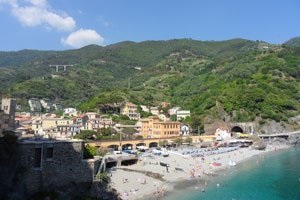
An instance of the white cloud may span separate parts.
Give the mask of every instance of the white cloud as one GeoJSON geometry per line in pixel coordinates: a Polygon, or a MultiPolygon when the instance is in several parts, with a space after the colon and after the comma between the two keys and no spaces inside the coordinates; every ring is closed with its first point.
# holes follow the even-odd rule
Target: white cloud
{"type": "Polygon", "coordinates": [[[32,5],[40,7],[46,7],[47,5],[47,1],[45,0],[28,0],[32,5]]]}
{"type": "Polygon", "coordinates": [[[62,13],[55,12],[50,9],[46,0],[28,0],[24,2],[21,7],[17,0],[0,0],[0,4],[1,3],[7,4],[11,6],[11,13],[20,21],[22,25],[32,27],[42,25],[48,27],[46,28],[55,29],[61,31],[72,31],[76,27],[76,23],[74,19],[66,14],[62,13]]]}
{"type": "Polygon", "coordinates": [[[94,30],[90,29],[80,29],[76,31],[71,33],[66,39],[64,38],[61,39],[62,44],[66,46],[69,46],[75,48],[80,48],[84,46],[92,44],[103,45],[105,39],[94,30]]]}
{"type": "MultiPolygon", "coordinates": [[[[2,6],[8,9],[15,18],[24,26],[30,27],[43,26],[48,30],[54,29],[60,31],[64,31],[69,32],[73,31],[76,27],[76,23],[74,19],[63,12],[59,11],[54,11],[48,3],[47,0],[0,0],[0,11],[2,10],[2,6]]],[[[68,46],[74,48],[79,48],[91,44],[103,45],[104,41],[104,38],[94,30],[90,29],[80,29],[69,34],[68,37],[61,39],[61,43],[65,46],[68,46]]],[[[101,16],[99,20],[104,26],[108,26],[111,24],[105,21],[101,16]]],[[[78,14],[84,14],[80,9],[78,14]]]]}
{"type": "Polygon", "coordinates": [[[0,0],[0,4],[7,4],[13,7],[19,5],[17,4],[18,2],[17,1],[19,0],[0,0]]]}

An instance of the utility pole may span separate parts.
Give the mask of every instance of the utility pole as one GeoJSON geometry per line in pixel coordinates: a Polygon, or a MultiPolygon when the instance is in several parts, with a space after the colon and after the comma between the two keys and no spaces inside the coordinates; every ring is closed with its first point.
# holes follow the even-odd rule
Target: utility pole
{"type": "Polygon", "coordinates": [[[120,131],[120,136],[119,141],[120,139],[119,143],[120,141],[120,148],[122,152],[122,133],[120,131]]]}

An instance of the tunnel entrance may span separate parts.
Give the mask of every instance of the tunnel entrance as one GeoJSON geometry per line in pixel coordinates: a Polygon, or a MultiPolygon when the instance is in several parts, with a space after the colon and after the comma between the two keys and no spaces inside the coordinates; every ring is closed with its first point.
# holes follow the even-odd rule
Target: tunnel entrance
{"type": "Polygon", "coordinates": [[[238,126],[234,126],[231,130],[232,133],[243,133],[244,132],[242,128],[238,126]]]}

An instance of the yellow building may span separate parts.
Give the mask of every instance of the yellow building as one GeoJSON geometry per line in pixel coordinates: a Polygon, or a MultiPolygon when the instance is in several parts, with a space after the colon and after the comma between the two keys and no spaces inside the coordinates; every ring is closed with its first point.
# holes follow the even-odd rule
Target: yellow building
{"type": "Polygon", "coordinates": [[[59,126],[60,125],[71,125],[73,124],[73,120],[71,119],[55,118],[43,118],[42,121],[42,126],[43,130],[59,126]]]}
{"type": "Polygon", "coordinates": [[[181,123],[179,122],[168,121],[164,122],[160,121],[160,119],[156,116],[152,116],[148,118],[146,118],[141,120],[142,124],[142,132],[143,138],[159,138],[176,137],[180,136],[180,127],[181,123]]]}
{"type": "Polygon", "coordinates": [[[125,115],[129,117],[131,121],[132,120],[139,120],[140,118],[140,113],[138,113],[138,109],[137,111],[138,106],[132,103],[128,102],[126,102],[121,108],[120,113],[121,115],[125,115]]]}
{"type": "Polygon", "coordinates": [[[49,130],[53,129],[57,129],[60,126],[69,126],[73,125],[73,121],[72,119],[54,118],[35,118],[37,119],[33,119],[32,124],[32,130],[33,130],[35,134],[43,134],[49,130]]]}

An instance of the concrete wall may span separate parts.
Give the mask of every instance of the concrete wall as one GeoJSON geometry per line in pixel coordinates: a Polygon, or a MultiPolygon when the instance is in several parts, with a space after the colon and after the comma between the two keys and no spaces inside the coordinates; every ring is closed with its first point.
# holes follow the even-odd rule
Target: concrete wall
{"type": "Polygon", "coordinates": [[[39,191],[48,191],[52,189],[55,190],[56,188],[69,185],[74,186],[81,183],[92,183],[94,175],[94,164],[93,160],[82,160],[83,148],[83,143],[79,141],[75,142],[61,141],[52,141],[48,140],[46,141],[33,141],[19,142],[17,145],[17,149],[16,153],[18,170],[16,176],[17,180],[12,187],[16,188],[16,193],[23,191],[23,195],[28,196],[39,191]],[[35,153],[36,148],[42,148],[41,167],[37,168],[34,167],[35,153]],[[47,159],[46,156],[47,147],[53,148],[53,159],[47,159]]]}

